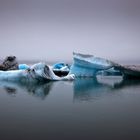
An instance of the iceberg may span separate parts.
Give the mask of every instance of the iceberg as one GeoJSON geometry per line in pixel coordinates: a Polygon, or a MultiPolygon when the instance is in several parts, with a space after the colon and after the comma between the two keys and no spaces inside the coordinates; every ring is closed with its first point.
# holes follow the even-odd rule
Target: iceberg
{"type": "Polygon", "coordinates": [[[122,72],[120,70],[116,70],[113,66],[112,68],[105,70],[100,71],[96,74],[98,75],[107,76],[122,76],[122,72]]]}
{"type": "Polygon", "coordinates": [[[53,70],[58,70],[65,71],[69,71],[69,67],[68,64],[63,63],[65,62],[58,62],[60,63],[55,63],[53,66],[53,70]]]}
{"type": "Polygon", "coordinates": [[[56,75],[60,76],[64,76],[68,75],[68,74],[70,70],[70,66],[69,65],[64,63],[65,62],[61,62],[53,64],[52,69],[53,67],[53,71],[56,75]]]}
{"type": "Polygon", "coordinates": [[[31,67],[26,64],[19,64],[18,67],[19,70],[25,70],[29,68],[29,67],[31,67]]]}
{"type": "Polygon", "coordinates": [[[73,63],[70,69],[70,74],[74,74],[77,77],[92,77],[96,76],[97,72],[103,70],[105,70],[109,69],[113,67],[113,62],[110,61],[106,59],[98,57],[92,56],[94,55],[89,55],[77,53],[73,53],[73,63]]]}
{"type": "Polygon", "coordinates": [[[67,76],[61,77],[60,77],[56,75],[55,74],[50,66],[49,66],[44,63],[39,63],[35,64],[29,67],[28,69],[24,70],[16,70],[4,71],[0,71],[0,81],[11,81],[15,82],[13,81],[28,82],[40,82],[49,81],[66,80],[74,80],[75,77],[74,74],[68,74],[67,76]]]}
{"type": "Polygon", "coordinates": [[[6,71],[9,70],[17,70],[18,68],[18,64],[16,56],[8,56],[1,62],[0,63],[0,70],[6,71]]]}
{"type": "Polygon", "coordinates": [[[122,74],[124,79],[140,79],[140,66],[138,65],[126,65],[114,64],[114,69],[117,70],[121,71],[122,74]]]}
{"type": "Polygon", "coordinates": [[[15,56],[9,56],[1,63],[0,64],[0,80],[11,80],[15,81],[20,79],[21,80],[35,81],[52,80],[72,80],[76,77],[94,77],[97,75],[107,75],[105,76],[113,75],[118,76],[122,75],[124,79],[140,79],[140,66],[132,65],[121,65],[109,60],[91,55],[78,53],[73,52],[73,62],[71,66],[62,62],[57,63],[51,66],[49,66],[44,63],[39,63],[32,66],[28,66],[27,64],[18,64],[18,63],[15,56]]]}
{"type": "Polygon", "coordinates": [[[77,53],[73,53],[73,63],[70,69],[70,74],[75,74],[76,77],[94,77],[98,74],[103,75],[108,75],[123,76],[123,79],[140,79],[140,66],[138,65],[121,65],[112,61],[103,58],[92,56],[94,55],[89,55],[77,53]]]}

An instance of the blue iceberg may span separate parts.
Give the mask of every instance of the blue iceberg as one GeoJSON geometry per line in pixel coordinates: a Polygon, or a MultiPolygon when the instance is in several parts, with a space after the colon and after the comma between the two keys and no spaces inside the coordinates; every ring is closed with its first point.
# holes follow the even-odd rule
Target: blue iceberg
{"type": "Polygon", "coordinates": [[[26,64],[19,64],[18,67],[19,70],[25,70],[29,68],[29,67],[31,67],[26,64]]]}
{"type": "Polygon", "coordinates": [[[73,63],[70,69],[70,74],[74,74],[77,77],[92,77],[96,76],[97,72],[102,70],[106,70],[112,68],[113,66],[113,62],[109,61],[109,60],[98,57],[92,56],[94,55],[89,55],[77,53],[73,53],[73,63]]]}
{"type": "Polygon", "coordinates": [[[69,69],[68,64],[66,64],[63,62],[58,62],[60,63],[56,63],[53,65],[53,69],[56,70],[64,70],[69,71],[69,69]]]}
{"type": "Polygon", "coordinates": [[[58,76],[60,76],[60,77],[68,75],[68,74],[70,70],[70,66],[67,64],[63,62],[58,62],[60,63],[56,63],[52,65],[53,72],[58,76]]]}
{"type": "Polygon", "coordinates": [[[115,70],[115,68],[113,66],[112,68],[105,70],[100,71],[96,74],[98,75],[109,76],[122,76],[122,72],[119,70],[115,70]]]}

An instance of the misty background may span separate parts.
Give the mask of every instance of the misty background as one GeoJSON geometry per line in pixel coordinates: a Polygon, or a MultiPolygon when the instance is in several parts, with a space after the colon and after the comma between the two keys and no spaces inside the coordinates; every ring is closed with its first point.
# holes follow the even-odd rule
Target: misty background
{"type": "Polygon", "coordinates": [[[102,57],[113,60],[119,62],[123,62],[128,61],[133,63],[140,60],[140,54],[139,56],[140,48],[140,0],[0,0],[0,58],[6,57],[8,55],[15,55],[18,59],[23,60],[35,60],[58,61],[72,61],[72,53],[73,51],[81,53],[92,54],[96,56],[102,57]]]}

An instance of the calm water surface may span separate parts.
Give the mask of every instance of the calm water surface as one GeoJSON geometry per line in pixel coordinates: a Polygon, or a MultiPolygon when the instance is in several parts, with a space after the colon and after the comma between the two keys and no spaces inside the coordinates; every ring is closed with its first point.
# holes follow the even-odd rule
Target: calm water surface
{"type": "Polygon", "coordinates": [[[26,84],[1,82],[0,85],[0,140],[16,140],[14,139],[23,140],[43,140],[61,139],[82,140],[94,140],[98,139],[117,140],[129,140],[127,139],[135,140],[140,140],[140,81],[123,81],[121,77],[106,77],[101,76],[96,78],[77,79],[71,82],[60,81],[56,82],[50,82],[43,84],[31,85],[33,84],[26,84]]]}

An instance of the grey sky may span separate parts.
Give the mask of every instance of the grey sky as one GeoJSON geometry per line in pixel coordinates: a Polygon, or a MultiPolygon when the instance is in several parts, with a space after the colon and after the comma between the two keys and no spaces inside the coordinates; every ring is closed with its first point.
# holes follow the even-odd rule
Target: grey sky
{"type": "Polygon", "coordinates": [[[74,51],[83,53],[87,53],[106,58],[116,60],[140,60],[140,54],[139,56],[140,48],[140,5],[139,0],[0,0],[0,58],[4,57],[11,54],[16,56],[20,59],[44,59],[49,61],[52,60],[60,61],[64,60],[72,60],[72,52],[74,51]]]}

